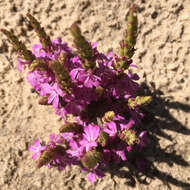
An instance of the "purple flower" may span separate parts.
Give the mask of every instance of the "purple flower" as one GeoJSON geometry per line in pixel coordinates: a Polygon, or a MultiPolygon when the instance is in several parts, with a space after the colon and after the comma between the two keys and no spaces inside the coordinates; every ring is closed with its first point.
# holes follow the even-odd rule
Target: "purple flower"
{"type": "Polygon", "coordinates": [[[59,170],[64,170],[67,165],[74,165],[79,163],[77,161],[76,158],[72,158],[68,156],[70,155],[64,154],[65,155],[61,154],[56,154],[55,158],[50,162],[46,165],[50,168],[53,166],[57,166],[59,170]]]}
{"type": "Polygon", "coordinates": [[[46,53],[42,47],[42,44],[34,44],[32,48],[33,49],[33,53],[37,58],[42,57],[46,57],[46,53]]]}
{"type": "Polygon", "coordinates": [[[116,76],[115,80],[111,81],[110,85],[108,87],[110,94],[112,94],[113,97],[117,99],[122,98],[128,99],[131,96],[135,94],[139,87],[138,83],[134,82],[128,75],[124,74],[119,78],[117,77],[116,76]]]}
{"type": "Polygon", "coordinates": [[[24,65],[32,64],[31,63],[31,61],[21,60],[23,59],[17,58],[18,65],[17,66],[17,67],[20,72],[22,72],[22,69],[24,65]]]}
{"type": "Polygon", "coordinates": [[[61,133],[62,137],[67,141],[69,142],[69,141],[73,140],[74,134],[71,132],[64,132],[66,133],[61,133]]]}
{"type": "Polygon", "coordinates": [[[103,152],[103,161],[105,165],[109,164],[111,157],[111,150],[107,149],[104,149],[103,152]]]}
{"type": "Polygon", "coordinates": [[[139,142],[137,146],[138,151],[142,151],[142,148],[146,146],[147,138],[147,131],[142,131],[139,135],[139,142]]]}
{"type": "Polygon", "coordinates": [[[75,115],[79,115],[83,109],[84,109],[86,104],[85,104],[80,101],[74,100],[75,101],[71,101],[65,105],[64,110],[65,114],[64,112],[64,116],[67,112],[68,113],[75,115]]]}
{"type": "Polygon", "coordinates": [[[144,116],[144,114],[140,112],[141,111],[137,108],[135,109],[129,109],[131,115],[133,120],[134,120],[135,124],[139,124],[141,121],[141,120],[144,116]]]}
{"type": "Polygon", "coordinates": [[[94,89],[81,86],[79,87],[78,85],[78,88],[73,88],[73,92],[75,95],[75,97],[78,101],[79,102],[84,105],[90,104],[93,101],[97,101],[98,99],[98,97],[94,89]]]}
{"type": "Polygon", "coordinates": [[[49,84],[53,79],[52,75],[47,71],[42,71],[36,70],[34,71],[29,73],[27,77],[28,82],[29,82],[36,91],[39,92],[40,96],[46,96],[49,91],[48,87],[49,88],[50,88],[49,84]]]}
{"type": "Polygon", "coordinates": [[[117,143],[116,148],[112,149],[112,150],[115,154],[114,159],[116,163],[119,163],[120,161],[120,159],[124,161],[128,160],[127,159],[125,153],[126,145],[124,143],[120,142],[121,143],[117,143]]]}
{"type": "Polygon", "coordinates": [[[83,139],[80,143],[81,144],[85,147],[87,153],[90,149],[91,150],[92,147],[96,147],[98,146],[98,142],[97,144],[96,139],[98,138],[100,131],[100,130],[99,126],[92,124],[90,124],[84,128],[83,139]]]}
{"type": "Polygon", "coordinates": [[[88,176],[89,181],[92,183],[94,183],[95,182],[97,177],[100,178],[104,177],[105,176],[103,172],[99,169],[98,168],[99,164],[97,164],[95,168],[91,171],[90,172],[85,168],[82,168],[81,171],[88,172],[89,172],[88,176]]]}
{"type": "Polygon", "coordinates": [[[127,124],[121,124],[123,123],[120,124],[121,130],[122,132],[125,128],[127,130],[131,129],[131,128],[135,123],[136,122],[132,119],[131,118],[127,124]]]}
{"type": "Polygon", "coordinates": [[[70,75],[73,81],[78,82],[83,85],[88,88],[92,88],[94,86],[99,86],[101,79],[101,78],[93,74],[92,70],[85,71],[85,69],[78,67],[80,68],[77,68],[73,69],[70,73],[70,75]]]}
{"type": "Polygon", "coordinates": [[[29,151],[33,152],[32,158],[35,160],[37,159],[37,157],[41,155],[42,151],[44,151],[46,148],[46,146],[41,146],[40,141],[39,139],[36,139],[34,145],[35,146],[29,146],[29,151]]]}
{"type": "Polygon", "coordinates": [[[62,144],[64,141],[65,140],[60,134],[56,135],[53,133],[51,133],[49,137],[50,141],[49,139],[48,145],[49,145],[53,148],[57,147],[56,146],[56,144],[62,144]]]}
{"type": "Polygon", "coordinates": [[[91,183],[94,183],[95,182],[97,177],[100,178],[104,177],[104,174],[101,170],[95,169],[93,171],[88,174],[88,178],[91,183]]]}
{"type": "Polygon", "coordinates": [[[112,137],[116,135],[117,131],[117,127],[115,122],[111,121],[112,122],[109,122],[104,125],[106,128],[104,128],[104,132],[108,133],[110,137],[111,136],[112,137]]]}
{"type": "Polygon", "coordinates": [[[131,146],[127,146],[126,148],[129,153],[132,149],[132,146],[130,145],[131,146]]]}
{"type": "Polygon", "coordinates": [[[72,156],[73,157],[78,157],[78,158],[82,157],[82,156],[84,153],[84,146],[83,148],[80,144],[73,140],[71,140],[69,144],[71,148],[72,149],[67,150],[66,152],[72,156]]]}
{"type": "Polygon", "coordinates": [[[59,104],[59,97],[63,97],[67,94],[63,92],[59,87],[57,83],[53,83],[55,84],[51,87],[50,85],[48,89],[48,86],[46,90],[47,94],[50,94],[48,100],[48,104],[52,103],[54,108],[57,108],[59,104]]]}

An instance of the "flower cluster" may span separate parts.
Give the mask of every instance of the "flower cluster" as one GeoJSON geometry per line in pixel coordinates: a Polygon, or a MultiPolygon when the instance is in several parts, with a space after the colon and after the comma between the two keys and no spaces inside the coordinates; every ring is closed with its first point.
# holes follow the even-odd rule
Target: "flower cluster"
{"type": "Polygon", "coordinates": [[[129,68],[135,66],[132,62],[131,58],[134,53],[134,46],[136,42],[137,26],[136,9],[132,6],[130,10],[129,18],[129,22],[124,39],[120,45],[120,55],[117,55],[111,51],[106,55],[98,51],[97,47],[97,43],[91,43],[85,39],[76,23],[71,26],[71,33],[74,39],[74,46],[71,47],[59,38],[55,40],[51,40],[39,23],[32,15],[27,14],[29,21],[40,38],[40,43],[33,45],[32,51],[26,49],[25,45],[21,42],[10,32],[6,30],[1,30],[8,38],[18,52],[19,56],[18,61],[18,68],[21,72],[26,65],[30,70],[26,78],[35,91],[40,97],[39,104],[44,105],[52,105],[56,112],[63,120],[63,124],[59,130],[59,134],[50,134],[49,142],[46,145],[42,146],[39,139],[36,140],[34,145],[28,148],[33,154],[32,158],[37,161],[37,167],[39,168],[45,165],[49,167],[58,167],[61,171],[68,165],[80,165],[83,171],[89,172],[88,177],[91,182],[95,181],[97,177],[105,176],[101,169],[111,163],[118,163],[121,161],[125,161],[132,150],[141,151],[146,144],[146,131],[137,132],[135,128],[140,122],[143,116],[140,111],[139,107],[149,102],[152,97],[141,97],[136,95],[140,85],[136,82],[139,78],[138,75],[131,72],[129,68]]]}

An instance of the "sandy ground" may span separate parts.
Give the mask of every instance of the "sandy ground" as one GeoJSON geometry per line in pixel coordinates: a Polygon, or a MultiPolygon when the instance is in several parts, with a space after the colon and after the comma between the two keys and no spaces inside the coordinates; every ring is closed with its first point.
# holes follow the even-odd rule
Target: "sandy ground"
{"type": "MultiPolygon", "coordinates": [[[[149,133],[149,140],[148,147],[142,155],[148,162],[148,170],[134,178],[126,165],[113,167],[107,172],[105,177],[92,185],[88,181],[85,173],[81,173],[77,167],[69,168],[62,172],[52,169],[43,168],[37,170],[27,146],[39,137],[43,141],[47,140],[50,132],[57,132],[62,121],[54,113],[53,109],[38,105],[38,99],[36,95],[31,93],[31,88],[25,79],[26,73],[19,73],[16,64],[16,55],[10,44],[6,41],[6,37],[0,34],[0,151],[0,190],[69,190],[73,189],[96,190],[119,190],[138,189],[138,180],[143,190],[163,190],[167,189],[178,190],[190,190],[190,137],[190,63],[190,0],[185,0],[139,0],[135,1],[139,6],[139,32],[134,61],[138,66],[138,72],[140,76],[143,89],[141,94],[152,94],[153,102],[144,110],[146,117],[141,127],[147,129],[149,133]]],[[[71,36],[69,32],[70,25],[75,21],[79,21],[83,32],[88,39],[99,42],[98,49],[106,52],[111,48],[118,50],[120,40],[125,29],[129,0],[23,0],[0,0],[0,28],[12,29],[29,48],[38,40],[34,32],[26,23],[23,16],[29,12],[39,19],[52,39],[60,36],[71,45],[71,36]]]]}

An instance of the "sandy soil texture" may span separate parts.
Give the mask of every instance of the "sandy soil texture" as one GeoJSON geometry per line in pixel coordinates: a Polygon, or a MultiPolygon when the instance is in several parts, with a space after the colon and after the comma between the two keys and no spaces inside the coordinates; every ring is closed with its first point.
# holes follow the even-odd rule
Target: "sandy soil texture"
{"type": "MultiPolygon", "coordinates": [[[[52,108],[40,106],[36,94],[31,93],[31,88],[25,79],[26,72],[21,74],[17,69],[16,54],[4,35],[0,34],[0,190],[83,190],[118,190],[139,189],[137,180],[143,190],[168,190],[190,190],[190,106],[190,0],[136,0],[139,7],[138,17],[139,21],[139,32],[134,61],[138,66],[137,71],[141,77],[142,89],[142,94],[150,94],[154,97],[152,103],[144,110],[146,116],[141,127],[147,129],[149,133],[148,148],[142,153],[148,164],[148,171],[138,174],[134,179],[128,165],[116,166],[109,170],[104,178],[91,185],[88,181],[85,173],[81,173],[77,167],[69,168],[62,172],[52,169],[42,168],[38,171],[27,147],[38,137],[43,141],[47,140],[50,132],[58,132],[61,121],[52,108]]],[[[98,49],[105,52],[112,48],[118,52],[119,42],[125,29],[128,10],[129,0],[22,0],[0,0],[0,28],[12,29],[29,48],[38,40],[35,33],[24,19],[24,15],[29,12],[39,19],[52,39],[60,36],[66,41],[72,44],[69,28],[74,21],[78,21],[83,33],[89,40],[98,42],[98,49]]]]}

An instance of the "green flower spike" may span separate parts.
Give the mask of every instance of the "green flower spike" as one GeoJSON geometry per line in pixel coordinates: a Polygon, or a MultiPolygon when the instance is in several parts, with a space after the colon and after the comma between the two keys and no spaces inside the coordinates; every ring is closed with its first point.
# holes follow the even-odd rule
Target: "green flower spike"
{"type": "Polygon", "coordinates": [[[17,36],[16,36],[11,32],[5,29],[1,29],[1,32],[6,35],[9,41],[13,46],[16,51],[18,52],[22,59],[29,61],[33,62],[31,61],[35,60],[35,57],[30,50],[28,50],[24,44],[25,43],[23,43],[20,41],[19,40],[17,36]]]}
{"type": "Polygon", "coordinates": [[[90,43],[89,43],[81,33],[81,31],[77,24],[78,23],[74,23],[70,28],[71,33],[74,39],[74,43],[78,51],[78,53],[83,62],[82,66],[86,69],[86,70],[95,68],[96,64],[95,60],[94,59],[93,50],[90,43]]]}
{"type": "Polygon", "coordinates": [[[103,147],[105,147],[106,146],[109,139],[109,136],[106,132],[102,131],[101,131],[98,138],[98,143],[103,147]]]}
{"type": "Polygon", "coordinates": [[[41,70],[47,70],[48,69],[48,65],[47,62],[44,62],[46,61],[40,58],[37,58],[34,60],[33,61],[29,66],[30,72],[34,71],[36,68],[40,69],[41,70]]]}
{"type": "Polygon", "coordinates": [[[26,16],[28,17],[30,23],[35,30],[35,31],[37,34],[39,38],[41,43],[42,43],[42,47],[45,49],[43,50],[50,51],[52,47],[52,43],[49,36],[46,33],[43,27],[42,28],[39,22],[38,22],[36,18],[35,18],[29,13],[28,12],[26,16]]]}
{"type": "Polygon", "coordinates": [[[116,62],[116,68],[120,68],[123,70],[124,70],[128,69],[129,65],[129,59],[131,59],[134,54],[135,50],[134,47],[136,43],[137,35],[138,20],[137,19],[137,13],[135,4],[132,4],[129,11],[128,21],[127,28],[124,37],[125,38],[121,41],[120,46],[120,57],[116,62]]]}
{"type": "Polygon", "coordinates": [[[67,58],[67,54],[65,53],[61,53],[59,59],[56,61],[51,61],[49,67],[50,65],[50,67],[53,71],[55,75],[57,80],[58,80],[58,84],[60,85],[60,89],[61,87],[65,92],[70,93],[70,89],[69,88],[71,87],[72,83],[70,76],[67,70],[65,69],[64,62],[67,58]]]}
{"type": "Polygon", "coordinates": [[[115,115],[114,111],[109,111],[107,112],[106,112],[103,118],[102,117],[103,122],[108,122],[112,121],[115,115]]]}
{"type": "Polygon", "coordinates": [[[122,132],[119,136],[122,141],[126,142],[129,146],[134,144],[137,140],[137,138],[134,130],[126,130],[122,131],[122,132]]]}
{"type": "Polygon", "coordinates": [[[56,154],[64,154],[65,152],[65,148],[62,146],[58,145],[57,144],[55,148],[53,148],[49,146],[47,146],[46,150],[43,151],[40,156],[38,160],[37,161],[37,168],[41,168],[43,166],[47,164],[53,160],[55,158],[56,154]]]}
{"type": "Polygon", "coordinates": [[[150,96],[138,96],[135,98],[129,98],[128,101],[128,106],[133,109],[135,109],[137,107],[144,106],[150,103],[152,99],[152,97],[150,96]]]}

